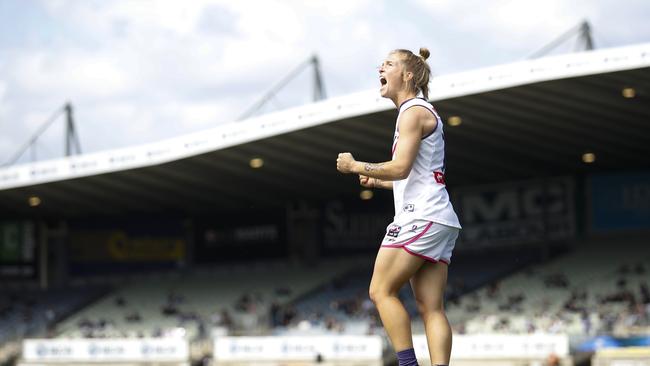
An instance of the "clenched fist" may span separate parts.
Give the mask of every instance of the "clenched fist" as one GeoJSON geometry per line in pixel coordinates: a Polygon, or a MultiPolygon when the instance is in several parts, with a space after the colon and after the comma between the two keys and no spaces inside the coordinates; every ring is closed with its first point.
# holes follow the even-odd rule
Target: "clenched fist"
{"type": "Polygon", "coordinates": [[[352,169],[355,162],[356,162],[354,158],[351,153],[347,152],[343,153],[339,153],[338,155],[337,162],[337,170],[342,173],[352,173],[352,169]]]}
{"type": "Polygon", "coordinates": [[[367,188],[376,188],[377,186],[377,180],[378,179],[359,174],[359,177],[360,185],[367,188]]]}

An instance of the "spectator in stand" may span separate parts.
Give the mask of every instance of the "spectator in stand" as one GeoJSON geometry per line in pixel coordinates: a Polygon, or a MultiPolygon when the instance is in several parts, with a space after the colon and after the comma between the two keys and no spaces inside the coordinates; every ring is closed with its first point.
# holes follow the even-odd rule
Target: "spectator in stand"
{"type": "Polygon", "coordinates": [[[126,305],[126,301],[121,295],[117,297],[116,296],[115,302],[116,306],[121,307],[125,307],[126,305]]]}
{"type": "Polygon", "coordinates": [[[288,326],[296,319],[297,313],[296,309],[292,305],[288,305],[286,306],[285,306],[282,313],[283,315],[281,324],[286,327],[288,326]]]}
{"type": "Polygon", "coordinates": [[[646,304],[646,305],[650,304],[650,290],[646,282],[643,282],[640,286],[641,299],[641,303],[646,304]]]}
{"type": "Polygon", "coordinates": [[[142,318],[138,311],[136,310],[134,310],[134,311],[126,315],[125,318],[126,321],[132,323],[137,322],[141,322],[142,318]]]}
{"type": "Polygon", "coordinates": [[[487,291],[487,295],[489,299],[494,299],[498,297],[499,293],[499,283],[498,281],[494,281],[488,285],[487,291]]]}
{"type": "Polygon", "coordinates": [[[279,303],[274,301],[271,305],[269,309],[269,318],[271,327],[274,328],[280,326],[282,322],[281,313],[281,309],[282,309],[279,303]]]}

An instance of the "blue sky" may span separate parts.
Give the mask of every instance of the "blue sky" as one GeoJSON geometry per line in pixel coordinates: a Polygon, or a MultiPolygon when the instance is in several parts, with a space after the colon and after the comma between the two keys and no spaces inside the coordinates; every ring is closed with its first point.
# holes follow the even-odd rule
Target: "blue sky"
{"type": "MultiPolygon", "coordinates": [[[[346,1],[324,0],[209,1],[89,0],[0,0],[0,163],[7,161],[53,112],[68,100],[73,103],[78,131],[84,153],[144,143],[208,128],[234,120],[291,70],[313,53],[320,57],[327,95],[337,96],[378,87],[376,66],[390,49],[428,47],[431,51],[430,64],[435,74],[444,74],[521,60],[585,18],[591,22],[597,48],[622,46],[650,41],[650,2],[643,0],[545,0],[466,0],[346,1]]],[[[311,95],[309,73],[305,72],[280,93],[266,110],[308,103],[311,95]]],[[[61,119],[42,136],[37,145],[37,155],[40,159],[63,156],[63,123],[61,119]]],[[[574,44],[570,42],[555,52],[570,52],[574,44]]]]}

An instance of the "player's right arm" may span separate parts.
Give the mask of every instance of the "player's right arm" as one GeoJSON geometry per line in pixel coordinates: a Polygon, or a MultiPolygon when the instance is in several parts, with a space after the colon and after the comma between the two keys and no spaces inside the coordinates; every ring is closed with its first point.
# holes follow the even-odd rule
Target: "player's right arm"
{"type": "Polygon", "coordinates": [[[370,177],[363,175],[359,175],[359,177],[360,185],[367,188],[380,188],[393,190],[393,182],[391,181],[384,181],[377,178],[370,177]]]}

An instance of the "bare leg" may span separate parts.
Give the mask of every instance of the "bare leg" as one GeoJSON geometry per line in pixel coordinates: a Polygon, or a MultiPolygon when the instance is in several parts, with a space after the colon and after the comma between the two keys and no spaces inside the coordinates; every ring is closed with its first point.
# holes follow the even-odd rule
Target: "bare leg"
{"type": "Polygon", "coordinates": [[[398,248],[381,248],[377,256],[369,291],[370,298],[375,303],[384,327],[396,352],[408,349],[413,347],[409,315],[398,297],[399,290],[416,272],[425,261],[398,248]]]}
{"type": "Polygon", "coordinates": [[[443,263],[437,263],[427,262],[416,273],[411,280],[411,284],[418,307],[419,312],[424,322],[429,352],[432,364],[449,365],[452,342],[452,332],[447,318],[444,311],[444,295],[447,279],[447,265],[443,263]]]}

